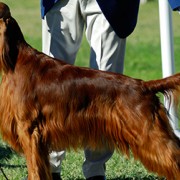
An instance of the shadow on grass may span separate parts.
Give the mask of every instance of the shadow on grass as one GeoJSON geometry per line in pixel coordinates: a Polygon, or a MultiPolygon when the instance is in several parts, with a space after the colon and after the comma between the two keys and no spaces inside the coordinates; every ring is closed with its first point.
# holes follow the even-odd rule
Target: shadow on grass
{"type": "MultiPolygon", "coordinates": [[[[109,178],[105,179],[108,180],[167,180],[164,178],[156,178],[153,176],[150,176],[146,177],[142,177],[144,178],[136,177],[129,177],[127,178],[123,177],[109,178]]],[[[86,179],[78,178],[73,178],[71,179],[71,177],[69,180],[84,180],[86,179]]]]}
{"type": "Polygon", "coordinates": [[[9,146],[3,147],[0,146],[0,161],[5,160],[3,159],[7,160],[11,158],[13,154],[13,150],[12,152],[11,148],[7,147],[9,146]]]}
{"type": "MultiPolygon", "coordinates": [[[[8,163],[8,160],[12,158],[13,155],[15,155],[15,153],[11,148],[7,146],[3,147],[0,146],[0,162],[4,161],[5,159],[8,163]]],[[[13,165],[4,163],[0,163],[0,167],[13,168],[18,168],[19,167],[24,168],[27,166],[23,165],[13,165]]]]}
{"type": "MultiPolygon", "coordinates": [[[[132,176],[126,177],[125,178],[122,174],[122,176],[113,178],[108,178],[107,176],[106,180],[166,180],[166,178],[158,177],[152,176],[154,175],[149,175],[145,177],[138,177],[134,176],[130,177],[132,176]]],[[[83,178],[77,178],[73,177],[75,178],[69,178],[67,179],[69,180],[86,180],[83,178]]],[[[66,179],[68,178],[64,177],[66,179]]]]}
{"type": "MultiPolygon", "coordinates": [[[[107,180],[155,180],[155,177],[153,176],[148,176],[150,177],[145,177],[141,178],[137,177],[132,177],[126,178],[122,177],[112,178],[108,179],[107,177],[107,180]]],[[[156,180],[165,180],[165,178],[156,178],[156,180]]]]}

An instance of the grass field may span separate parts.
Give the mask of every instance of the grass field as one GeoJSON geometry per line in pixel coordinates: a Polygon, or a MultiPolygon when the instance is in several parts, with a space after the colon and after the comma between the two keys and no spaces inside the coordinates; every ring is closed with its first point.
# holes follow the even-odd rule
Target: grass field
{"type": "MultiPolygon", "coordinates": [[[[125,62],[125,74],[137,78],[145,79],[143,80],[162,78],[161,61],[161,54],[160,43],[159,26],[158,1],[150,1],[150,2],[140,7],[139,20],[136,28],[134,32],[127,40],[127,46],[125,62]]],[[[15,17],[19,24],[27,41],[34,47],[41,50],[41,22],[39,6],[39,1],[37,0],[26,1],[22,0],[15,1],[9,0],[4,0],[3,2],[7,3],[11,9],[13,17],[15,17]]],[[[116,180],[141,180],[139,179],[148,180],[154,180],[159,178],[155,175],[147,172],[141,164],[142,163],[137,162],[132,158],[128,160],[114,152],[113,157],[107,162],[107,179],[116,180]]],[[[19,180],[27,175],[27,171],[24,158],[14,152],[0,139],[0,166],[2,171],[0,171],[0,180],[5,180],[3,173],[5,173],[9,180],[19,180]]],[[[64,180],[83,179],[81,168],[83,161],[83,151],[77,152],[68,152],[62,168],[62,176],[64,180]]],[[[173,13],[174,48],[175,64],[176,72],[180,71],[180,15],[177,13],[173,13]]],[[[88,66],[89,62],[88,60],[89,56],[89,46],[84,38],[77,57],[76,65],[84,66],[88,66]]]]}

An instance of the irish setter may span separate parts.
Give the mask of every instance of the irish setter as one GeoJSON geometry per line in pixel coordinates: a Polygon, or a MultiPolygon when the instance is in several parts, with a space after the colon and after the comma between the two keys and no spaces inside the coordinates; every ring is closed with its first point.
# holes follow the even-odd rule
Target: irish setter
{"type": "Polygon", "coordinates": [[[160,101],[156,94],[159,92],[168,96],[174,95],[174,101],[178,100],[178,96],[180,91],[180,73],[167,78],[158,80],[146,81],[135,79],[119,74],[101,71],[70,65],[64,62],[50,57],[36,50],[27,44],[17,23],[11,14],[8,6],[1,2],[0,5],[0,66],[2,73],[2,81],[0,87],[0,128],[3,139],[9,143],[16,151],[25,155],[28,169],[28,180],[48,180],[52,179],[50,171],[49,158],[49,151],[54,150],[74,149],[81,148],[100,149],[106,146],[111,149],[115,149],[129,156],[131,150],[135,159],[140,160],[147,169],[171,180],[180,180],[180,141],[176,136],[170,126],[168,112],[160,101]]]}

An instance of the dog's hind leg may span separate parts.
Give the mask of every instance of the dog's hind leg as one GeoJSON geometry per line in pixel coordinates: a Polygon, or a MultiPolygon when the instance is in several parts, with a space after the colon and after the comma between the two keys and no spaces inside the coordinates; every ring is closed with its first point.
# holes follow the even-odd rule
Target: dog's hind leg
{"type": "Polygon", "coordinates": [[[154,122],[152,122],[152,118],[150,118],[146,116],[146,118],[149,118],[148,121],[144,121],[144,124],[146,124],[143,128],[140,134],[142,141],[141,143],[135,145],[130,145],[133,153],[135,157],[136,158],[140,160],[148,170],[158,173],[158,174],[166,177],[167,179],[172,180],[176,180],[180,179],[180,143],[179,139],[175,136],[171,127],[169,123],[169,118],[168,120],[167,114],[165,110],[160,108],[157,112],[154,117],[154,122]]]}
{"type": "Polygon", "coordinates": [[[34,128],[32,132],[29,134],[28,132],[28,137],[26,134],[23,139],[21,138],[22,145],[23,149],[27,164],[28,172],[28,180],[50,180],[52,179],[50,171],[48,148],[47,148],[46,144],[43,144],[42,141],[41,136],[38,130],[38,128],[34,128]]]}

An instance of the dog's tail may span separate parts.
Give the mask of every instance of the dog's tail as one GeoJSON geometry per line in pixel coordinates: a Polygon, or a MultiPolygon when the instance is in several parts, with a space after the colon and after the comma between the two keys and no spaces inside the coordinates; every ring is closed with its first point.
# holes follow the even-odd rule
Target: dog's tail
{"type": "Polygon", "coordinates": [[[173,96],[173,101],[174,105],[178,106],[178,102],[180,94],[180,73],[177,74],[173,75],[169,77],[163,78],[165,79],[154,80],[146,81],[145,84],[146,90],[148,90],[155,93],[155,94],[160,92],[161,93],[167,97],[170,101],[171,102],[173,96]]]}
{"type": "Polygon", "coordinates": [[[148,89],[152,92],[159,93],[157,92],[161,92],[163,93],[169,91],[178,90],[180,87],[180,73],[173,75],[169,77],[163,79],[155,80],[146,81],[145,84],[145,85],[147,88],[148,89]]]}

